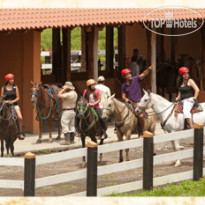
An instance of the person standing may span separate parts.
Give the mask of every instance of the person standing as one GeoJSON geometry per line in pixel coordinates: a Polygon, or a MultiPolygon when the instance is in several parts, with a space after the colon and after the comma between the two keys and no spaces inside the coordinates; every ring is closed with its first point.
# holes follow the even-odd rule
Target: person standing
{"type": "MultiPolygon", "coordinates": [[[[125,102],[130,103],[132,103],[135,108],[136,108],[142,97],[142,93],[141,82],[153,69],[153,66],[149,66],[142,74],[132,77],[131,70],[127,68],[123,69],[121,72],[122,77],[126,80],[125,81],[122,85],[122,98],[125,102]]],[[[139,118],[138,122],[139,122],[138,126],[141,136],[143,129],[144,125],[144,121],[143,116],[140,115],[139,118]]]]}
{"type": "Polygon", "coordinates": [[[107,97],[111,96],[110,88],[104,85],[105,81],[105,80],[104,76],[99,76],[98,79],[98,84],[94,87],[100,90],[101,94],[101,100],[99,104],[101,109],[103,108],[103,102],[106,98],[107,100],[107,97]]]}
{"type": "Polygon", "coordinates": [[[13,105],[18,118],[17,125],[19,131],[18,135],[18,139],[23,140],[24,140],[25,136],[25,135],[22,130],[23,124],[23,120],[20,108],[17,102],[20,100],[20,96],[18,87],[14,83],[14,75],[12,73],[8,73],[10,74],[5,75],[5,84],[1,89],[1,95],[2,97],[5,96],[4,101],[5,99],[5,103],[12,105],[13,105]]]}
{"type": "Polygon", "coordinates": [[[183,102],[183,110],[184,118],[187,122],[190,128],[194,127],[191,119],[191,112],[190,112],[193,107],[194,103],[196,103],[199,93],[199,89],[195,82],[194,81],[190,76],[189,73],[189,69],[186,67],[181,67],[179,70],[179,75],[180,75],[179,79],[177,83],[178,90],[178,94],[176,98],[176,101],[180,101],[179,100],[183,102]]]}
{"type": "Polygon", "coordinates": [[[140,74],[140,70],[139,66],[137,62],[137,56],[132,56],[131,62],[129,66],[130,69],[132,73],[132,76],[136,76],[140,74]]]}
{"type": "Polygon", "coordinates": [[[61,119],[62,133],[64,133],[64,137],[65,137],[64,141],[59,144],[64,145],[68,145],[72,143],[74,143],[75,129],[75,117],[76,113],[75,111],[77,98],[77,94],[73,85],[71,82],[67,81],[64,85],[62,90],[60,92],[59,90],[58,96],[62,101],[62,115],[61,119]]]}

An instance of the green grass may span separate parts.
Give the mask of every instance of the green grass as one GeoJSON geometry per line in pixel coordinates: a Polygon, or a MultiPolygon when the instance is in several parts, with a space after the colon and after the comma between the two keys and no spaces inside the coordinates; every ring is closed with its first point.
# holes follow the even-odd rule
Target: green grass
{"type": "MultiPolygon", "coordinates": [[[[47,48],[50,48],[48,49],[52,50],[52,29],[50,28],[48,29],[44,29],[41,34],[41,51],[44,51],[46,47],[47,48]]],[[[79,27],[75,27],[71,32],[71,50],[80,50],[81,48],[81,28],[79,27]]],[[[105,32],[106,30],[104,26],[104,29],[101,31],[99,31],[98,36],[99,40],[98,41],[98,49],[101,50],[105,50],[106,44],[106,36],[105,38],[106,32],[105,32]]],[[[117,30],[118,29],[114,28],[114,46],[115,48],[118,44],[118,37],[117,30]]],[[[61,42],[62,40],[62,33],[61,35],[61,42]]]]}
{"type": "Polygon", "coordinates": [[[77,187],[78,186],[72,185],[61,185],[63,186],[58,186],[58,188],[63,189],[73,189],[77,187]]]}
{"type": "Polygon", "coordinates": [[[116,176],[113,174],[105,174],[107,175],[104,175],[101,177],[106,179],[109,178],[114,178],[116,176]]]}
{"type": "Polygon", "coordinates": [[[204,178],[199,181],[185,181],[179,184],[180,185],[168,184],[168,185],[164,187],[154,188],[153,190],[149,191],[143,191],[135,193],[129,194],[118,194],[114,193],[109,196],[122,196],[126,197],[141,196],[141,197],[148,196],[152,197],[155,196],[159,196],[157,197],[164,196],[171,196],[169,197],[176,196],[194,196],[192,197],[201,196],[205,196],[205,178],[204,178]]]}

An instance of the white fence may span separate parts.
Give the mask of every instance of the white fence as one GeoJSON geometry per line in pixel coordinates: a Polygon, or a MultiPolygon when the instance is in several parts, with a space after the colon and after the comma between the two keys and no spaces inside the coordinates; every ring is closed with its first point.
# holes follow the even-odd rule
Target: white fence
{"type": "MultiPolygon", "coordinates": [[[[81,170],[52,176],[48,176],[40,178],[35,178],[35,188],[41,188],[39,187],[49,186],[61,183],[66,183],[72,181],[86,178],[86,168],[81,170]]],[[[74,150],[40,156],[36,156],[36,166],[56,162],[87,156],[87,148],[83,148],[74,150]]],[[[143,158],[134,160],[121,163],[114,164],[103,166],[97,168],[97,172],[98,176],[132,169],[139,168],[143,166],[143,158]]],[[[114,192],[120,193],[127,192],[135,190],[142,189],[142,181],[136,181],[134,182],[101,188],[97,189],[98,196],[108,195],[114,192]]],[[[106,153],[128,148],[135,148],[143,146],[143,139],[134,139],[134,140],[119,142],[98,146],[98,153],[106,153]]],[[[158,155],[154,157],[154,165],[160,164],[180,159],[193,158],[193,149],[189,149],[187,150],[179,151],[166,154],[158,155]]],[[[162,185],[173,182],[177,182],[190,179],[193,179],[193,171],[189,171],[187,172],[179,173],[161,177],[154,178],[153,185],[155,186],[162,185]]],[[[169,141],[179,139],[186,139],[194,136],[194,129],[183,131],[173,133],[154,136],[154,143],[168,142],[169,141]]],[[[0,180],[0,188],[18,188],[24,190],[24,180],[0,180]]],[[[1,158],[0,162],[0,166],[20,166],[24,167],[24,158],[1,158]]],[[[87,192],[79,192],[68,196],[85,196],[87,192]]],[[[204,146],[203,151],[203,156],[204,154],[205,148],[204,146]]],[[[203,169],[203,173],[205,173],[205,169],[203,169]]]]}

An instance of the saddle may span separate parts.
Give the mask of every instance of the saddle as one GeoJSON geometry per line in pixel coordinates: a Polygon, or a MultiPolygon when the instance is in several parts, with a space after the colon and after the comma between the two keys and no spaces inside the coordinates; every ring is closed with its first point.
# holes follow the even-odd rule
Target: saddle
{"type": "MultiPolygon", "coordinates": [[[[193,105],[193,107],[190,112],[193,114],[193,113],[202,112],[203,110],[202,106],[200,104],[196,103],[193,105]]],[[[176,110],[178,113],[183,113],[183,103],[181,102],[179,102],[176,110]]]]}

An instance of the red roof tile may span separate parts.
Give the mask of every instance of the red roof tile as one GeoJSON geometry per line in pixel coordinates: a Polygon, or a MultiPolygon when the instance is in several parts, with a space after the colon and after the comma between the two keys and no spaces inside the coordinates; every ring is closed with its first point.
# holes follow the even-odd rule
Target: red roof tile
{"type": "MultiPolygon", "coordinates": [[[[119,24],[125,24],[143,22],[143,19],[147,13],[154,9],[0,9],[0,31],[8,30],[35,29],[40,29],[52,27],[68,27],[85,26],[96,25],[119,24]]],[[[192,12],[191,10],[185,9],[172,9],[174,12],[174,17],[178,19],[188,19],[193,18],[198,19],[201,17],[196,13],[192,12]]],[[[165,12],[171,10],[169,9],[163,9],[152,13],[152,17],[161,16],[159,17],[164,18],[165,12]]],[[[205,18],[205,9],[193,9],[198,12],[205,18]]],[[[145,20],[149,21],[149,18],[145,18],[145,20]]]]}

